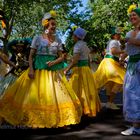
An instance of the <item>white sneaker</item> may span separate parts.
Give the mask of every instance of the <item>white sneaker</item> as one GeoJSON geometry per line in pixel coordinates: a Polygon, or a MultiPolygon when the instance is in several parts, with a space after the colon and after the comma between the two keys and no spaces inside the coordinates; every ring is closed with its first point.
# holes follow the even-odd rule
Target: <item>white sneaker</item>
{"type": "Polygon", "coordinates": [[[134,127],[130,127],[130,128],[126,130],[121,132],[122,135],[127,136],[136,135],[140,135],[140,132],[137,132],[134,127]]]}
{"type": "Polygon", "coordinates": [[[109,102],[107,102],[105,106],[105,107],[110,109],[117,110],[121,108],[117,107],[117,105],[113,103],[109,102]]]}

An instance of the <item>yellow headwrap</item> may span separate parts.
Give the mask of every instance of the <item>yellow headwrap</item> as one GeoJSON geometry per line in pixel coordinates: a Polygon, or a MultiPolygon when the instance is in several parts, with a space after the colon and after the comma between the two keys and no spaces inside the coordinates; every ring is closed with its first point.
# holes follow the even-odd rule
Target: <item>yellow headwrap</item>
{"type": "Polygon", "coordinates": [[[135,9],[137,8],[136,4],[131,4],[133,5],[130,5],[127,11],[128,15],[135,9]]]}
{"type": "Polygon", "coordinates": [[[47,26],[49,22],[48,20],[51,18],[55,18],[56,16],[56,12],[53,10],[51,10],[51,11],[45,14],[42,20],[42,26],[47,26]]]}

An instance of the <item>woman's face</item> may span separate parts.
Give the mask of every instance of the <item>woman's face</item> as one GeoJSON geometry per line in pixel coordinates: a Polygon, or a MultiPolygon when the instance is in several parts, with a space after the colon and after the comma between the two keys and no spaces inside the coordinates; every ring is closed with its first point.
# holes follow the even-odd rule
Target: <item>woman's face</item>
{"type": "Polygon", "coordinates": [[[130,22],[133,24],[131,25],[136,25],[140,24],[140,17],[134,12],[133,11],[130,15],[130,22]]]}
{"type": "Polygon", "coordinates": [[[77,37],[73,34],[73,36],[72,36],[75,43],[77,41],[77,37]]]}
{"type": "Polygon", "coordinates": [[[51,19],[50,21],[49,19],[49,26],[48,27],[49,33],[53,34],[54,32],[55,34],[56,28],[56,23],[55,19],[51,19]]]}

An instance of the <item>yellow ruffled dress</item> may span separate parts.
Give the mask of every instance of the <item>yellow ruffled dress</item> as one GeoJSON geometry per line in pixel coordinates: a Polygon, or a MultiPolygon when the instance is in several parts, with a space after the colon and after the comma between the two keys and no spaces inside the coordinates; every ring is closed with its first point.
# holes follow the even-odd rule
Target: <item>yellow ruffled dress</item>
{"type": "MultiPolygon", "coordinates": [[[[99,88],[103,87],[104,86],[109,82],[111,82],[115,83],[119,85],[123,85],[125,73],[126,71],[124,67],[119,64],[119,62],[118,62],[112,58],[104,58],[101,62],[97,70],[93,75],[93,76],[95,79],[96,83],[96,87],[99,88]]],[[[110,86],[112,85],[111,83],[110,86]]]]}
{"type": "Polygon", "coordinates": [[[88,58],[89,54],[89,50],[87,46],[86,42],[82,41],[84,40],[79,40],[74,46],[73,54],[79,54],[80,57],[79,58],[78,62],[72,69],[72,74],[70,78],[69,82],[72,87],[80,100],[83,110],[83,114],[92,117],[96,116],[99,111],[100,111],[101,107],[100,101],[99,97],[98,92],[95,86],[95,81],[93,77],[93,73],[91,69],[89,67],[89,63],[88,58]]]}
{"type": "Polygon", "coordinates": [[[98,92],[95,86],[95,81],[92,75],[92,70],[88,67],[90,66],[82,66],[80,67],[74,67],[72,70],[72,75],[69,82],[75,92],[80,100],[83,110],[83,114],[92,117],[96,116],[99,111],[100,111],[101,107],[100,100],[98,94],[98,92]]]}
{"type": "MultiPolygon", "coordinates": [[[[2,117],[11,124],[14,125],[18,125],[36,128],[53,128],[62,127],[68,125],[75,124],[79,123],[81,118],[82,112],[82,110],[80,102],[76,95],[72,89],[69,85],[64,75],[61,66],[64,64],[59,65],[51,67],[48,68],[46,64],[47,61],[51,61],[52,57],[54,61],[55,57],[54,56],[46,55],[38,55],[35,57],[35,78],[31,80],[28,76],[29,69],[26,70],[5,92],[2,99],[0,99],[0,116],[2,117]],[[37,70],[36,68],[37,66],[38,68],[37,70]]],[[[57,46],[53,46],[53,49],[57,48],[57,46]]],[[[48,42],[45,39],[44,42],[48,42]]],[[[43,46],[46,48],[46,45],[43,46]]]]}

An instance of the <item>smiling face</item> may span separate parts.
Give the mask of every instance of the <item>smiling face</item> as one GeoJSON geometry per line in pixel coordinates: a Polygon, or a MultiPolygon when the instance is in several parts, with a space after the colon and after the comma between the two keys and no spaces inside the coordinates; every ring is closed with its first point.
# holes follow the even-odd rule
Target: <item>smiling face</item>
{"type": "Polygon", "coordinates": [[[56,23],[55,19],[50,19],[49,22],[48,29],[50,34],[51,34],[55,33],[56,29],[56,23]]]}
{"type": "Polygon", "coordinates": [[[136,26],[140,24],[140,17],[133,11],[130,15],[130,21],[132,24],[132,25],[136,26]]]}

